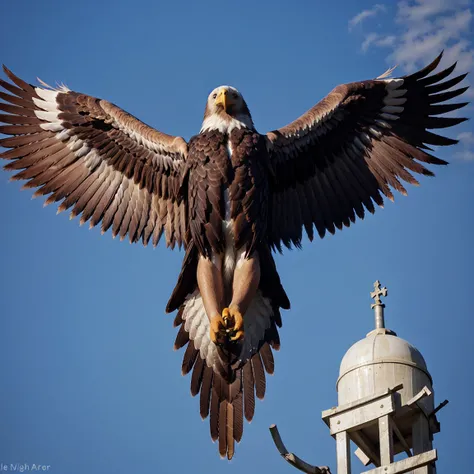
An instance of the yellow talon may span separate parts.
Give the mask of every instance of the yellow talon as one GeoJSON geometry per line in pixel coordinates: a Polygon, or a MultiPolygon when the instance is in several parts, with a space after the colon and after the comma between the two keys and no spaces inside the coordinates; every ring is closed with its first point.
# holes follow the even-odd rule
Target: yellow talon
{"type": "Polygon", "coordinates": [[[217,314],[211,318],[210,323],[210,335],[211,341],[215,344],[223,344],[225,340],[226,334],[226,325],[225,321],[221,315],[217,314]]]}
{"type": "Polygon", "coordinates": [[[226,328],[228,324],[231,317],[229,308],[224,308],[222,312],[222,317],[225,323],[226,326],[226,328]]]}
{"type": "Polygon", "coordinates": [[[243,330],[239,330],[241,331],[238,331],[232,336],[230,338],[231,341],[237,341],[241,339],[243,339],[244,335],[244,331],[243,330]]]}
{"type": "Polygon", "coordinates": [[[237,341],[243,339],[244,335],[244,331],[243,329],[244,323],[242,314],[235,308],[230,307],[224,309],[222,313],[222,317],[224,321],[226,329],[226,333],[231,341],[237,341]]]}

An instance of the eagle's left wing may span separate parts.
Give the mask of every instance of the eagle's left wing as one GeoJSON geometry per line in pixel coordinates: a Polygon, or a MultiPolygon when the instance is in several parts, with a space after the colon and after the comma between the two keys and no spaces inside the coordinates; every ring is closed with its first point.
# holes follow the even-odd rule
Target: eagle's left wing
{"type": "Polygon", "coordinates": [[[71,208],[71,218],[81,214],[81,223],[88,221],[94,226],[101,222],[103,233],[111,227],[113,236],[128,237],[131,242],[142,241],[145,245],[151,240],[155,246],[164,232],[168,246],[181,245],[185,239],[188,224],[185,188],[187,144],[183,138],[167,135],[147,125],[110,102],[72,91],[64,87],[53,90],[28,84],[4,68],[12,83],[0,79],[0,110],[7,113],[0,115],[0,133],[11,136],[0,140],[0,146],[11,149],[0,154],[0,158],[11,160],[4,169],[19,171],[13,178],[27,180],[25,188],[38,188],[34,195],[49,195],[45,204],[61,201],[58,212],[71,208]]]}
{"type": "Polygon", "coordinates": [[[466,74],[441,82],[454,71],[455,65],[430,76],[441,60],[442,53],[434,62],[414,74],[394,79],[381,78],[338,86],[329,95],[298,119],[286,126],[267,134],[268,144],[274,176],[271,194],[268,240],[270,245],[281,250],[281,244],[300,246],[304,227],[309,238],[313,240],[313,224],[321,237],[355,221],[356,216],[364,218],[364,207],[373,214],[374,204],[383,205],[382,193],[392,201],[393,197],[390,187],[407,194],[399,178],[411,184],[419,184],[408,170],[426,175],[434,174],[419,163],[442,164],[447,163],[426,152],[428,145],[452,145],[458,141],[426,131],[432,129],[450,127],[467,119],[437,116],[464,107],[466,103],[443,103],[460,95],[468,88],[449,90],[464,78],[466,74]]]}

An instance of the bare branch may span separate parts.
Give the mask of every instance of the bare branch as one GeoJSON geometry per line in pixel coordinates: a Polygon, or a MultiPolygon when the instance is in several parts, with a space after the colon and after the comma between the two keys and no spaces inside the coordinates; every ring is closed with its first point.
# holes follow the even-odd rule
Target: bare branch
{"type": "Polygon", "coordinates": [[[320,466],[322,467],[313,466],[307,463],[294,454],[288,452],[282,440],[276,425],[271,425],[269,429],[275,444],[282,457],[290,464],[301,471],[310,474],[332,474],[328,466],[320,466]]]}

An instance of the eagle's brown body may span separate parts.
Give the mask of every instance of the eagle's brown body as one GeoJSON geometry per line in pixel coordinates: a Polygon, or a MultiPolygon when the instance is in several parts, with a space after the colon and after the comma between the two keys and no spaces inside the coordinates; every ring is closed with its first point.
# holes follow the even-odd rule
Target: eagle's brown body
{"type": "Polygon", "coordinates": [[[249,255],[253,252],[257,244],[265,242],[268,215],[270,168],[269,158],[264,137],[253,130],[235,128],[228,134],[216,130],[206,131],[192,138],[189,143],[188,165],[189,169],[189,181],[188,200],[191,237],[202,255],[211,257],[214,252],[224,253],[226,245],[226,235],[223,222],[228,220],[236,249],[244,248],[249,255]]]}
{"type": "Polygon", "coordinates": [[[392,188],[406,195],[402,180],[417,186],[418,182],[411,173],[434,175],[423,164],[447,164],[429,153],[431,145],[453,145],[457,141],[428,131],[453,126],[466,119],[442,116],[467,104],[448,101],[462,94],[468,87],[453,89],[466,75],[450,78],[455,66],[436,72],[441,55],[424,69],[393,80],[385,75],[375,79],[340,85],[295,121],[286,126],[263,135],[256,131],[247,105],[239,91],[226,85],[212,91],[207,101],[201,132],[189,141],[155,130],[111,103],[63,88],[55,89],[30,85],[4,68],[11,82],[0,80],[0,111],[0,133],[8,136],[0,140],[0,145],[8,149],[0,157],[11,161],[4,168],[18,172],[12,178],[26,180],[25,187],[37,189],[34,196],[47,195],[46,203],[60,202],[58,212],[71,208],[71,217],[81,214],[81,224],[89,220],[91,227],[101,223],[102,233],[111,228],[113,236],[156,245],[163,234],[169,247],[184,245],[186,252],[178,282],[168,304],[167,311],[179,310],[174,323],[179,329],[174,348],[186,347],[182,368],[183,374],[192,371],[191,394],[200,394],[200,416],[210,418],[211,437],[219,442],[219,454],[232,458],[235,444],[243,435],[243,419],[252,420],[256,400],[265,394],[265,372],[273,373],[273,350],[279,347],[280,308],[289,308],[289,302],[280,281],[271,250],[300,245],[305,230],[309,240],[348,226],[383,204],[383,195],[393,201],[392,188]]]}

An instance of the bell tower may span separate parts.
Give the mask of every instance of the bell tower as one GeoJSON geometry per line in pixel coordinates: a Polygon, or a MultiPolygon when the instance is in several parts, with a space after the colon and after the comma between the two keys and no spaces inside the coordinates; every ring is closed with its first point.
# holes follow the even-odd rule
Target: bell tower
{"type": "MultiPolygon", "coordinates": [[[[449,402],[444,402],[435,409],[433,382],[422,354],[413,346],[385,326],[385,305],[381,299],[389,294],[387,290],[377,280],[370,295],[374,302],[371,306],[375,319],[375,328],[364,338],[352,345],[342,359],[336,387],[338,394],[338,406],[322,412],[322,417],[336,441],[337,465],[337,474],[352,474],[356,472],[364,474],[436,474],[437,450],[432,447],[433,435],[440,431],[440,425],[436,417],[436,412],[449,402]],[[366,469],[354,471],[351,462],[351,441],[356,447],[355,454],[366,469]]],[[[286,450],[274,425],[271,429],[277,447],[286,460],[302,471],[315,474],[330,474],[330,468],[311,466],[286,450]]]]}

